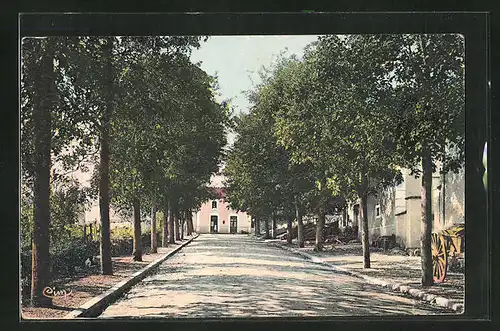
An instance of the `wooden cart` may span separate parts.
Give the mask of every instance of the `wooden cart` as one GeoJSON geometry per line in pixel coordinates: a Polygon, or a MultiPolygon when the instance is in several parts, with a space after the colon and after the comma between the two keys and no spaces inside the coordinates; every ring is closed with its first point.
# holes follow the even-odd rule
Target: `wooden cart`
{"type": "Polygon", "coordinates": [[[440,283],[444,281],[446,277],[448,269],[449,261],[452,258],[464,258],[465,238],[465,224],[456,224],[447,229],[443,230],[438,233],[431,233],[431,243],[433,266],[433,277],[435,283],[440,283]]]}

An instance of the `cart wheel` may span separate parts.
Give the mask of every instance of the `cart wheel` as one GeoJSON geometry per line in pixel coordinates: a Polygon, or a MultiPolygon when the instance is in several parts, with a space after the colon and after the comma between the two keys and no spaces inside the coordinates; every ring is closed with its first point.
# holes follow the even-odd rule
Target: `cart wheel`
{"type": "Polygon", "coordinates": [[[433,260],[433,278],[435,283],[439,283],[443,282],[446,276],[447,272],[447,263],[448,265],[447,257],[447,253],[446,249],[445,240],[439,235],[433,232],[431,236],[432,262],[433,260]]]}

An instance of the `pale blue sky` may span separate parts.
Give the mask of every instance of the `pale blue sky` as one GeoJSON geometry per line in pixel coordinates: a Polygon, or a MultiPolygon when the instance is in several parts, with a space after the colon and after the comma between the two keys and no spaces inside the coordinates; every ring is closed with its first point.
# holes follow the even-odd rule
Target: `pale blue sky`
{"type": "MultiPolygon", "coordinates": [[[[213,36],[198,49],[193,51],[191,58],[193,62],[202,61],[201,68],[212,76],[217,72],[220,90],[219,101],[231,98],[231,104],[235,109],[235,113],[247,112],[249,104],[243,92],[252,89],[253,85],[259,82],[258,73],[262,66],[269,66],[280,52],[286,49],[288,54],[295,54],[300,58],[303,53],[304,47],[317,39],[317,35],[288,35],[278,36],[213,36]]],[[[230,140],[234,139],[231,134],[230,140]]]]}

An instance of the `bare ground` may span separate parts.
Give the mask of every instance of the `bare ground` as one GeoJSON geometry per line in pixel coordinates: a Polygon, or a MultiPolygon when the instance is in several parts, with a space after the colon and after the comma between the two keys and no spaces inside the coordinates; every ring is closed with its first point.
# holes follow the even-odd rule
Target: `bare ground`
{"type": "Polygon", "coordinates": [[[423,287],[421,284],[421,258],[417,256],[411,256],[394,254],[389,251],[385,252],[381,249],[371,248],[370,251],[371,268],[367,269],[363,268],[362,248],[360,243],[349,244],[325,245],[324,251],[318,252],[313,251],[314,242],[307,242],[304,248],[298,248],[295,241],[290,245],[283,241],[276,241],[283,245],[291,247],[318,257],[324,261],[364,275],[382,279],[390,283],[396,283],[425,291],[425,292],[450,299],[455,303],[464,303],[465,287],[465,277],[463,273],[448,272],[446,279],[443,283],[436,284],[430,287],[423,287]]]}
{"type": "Polygon", "coordinates": [[[71,290],[71,295],[55,297],[53,300],[53,306],[49,308],[39,307],[31,307],[25,306],[21,307],[22,319],[59,319],[71,311],[78,308],[86,302],[108,290],[118,283],[126,279],[152,262],[164,256],[187,240],[175,244],[158,248],[158,253],[150,254],[143,254],[143,262],[133,261],[131,256],[112,257],[113,275],[101,275],[98,266],[93,266],[72,277],[55,279],[52,286],[58,289],[62,289],[71,290]]]}

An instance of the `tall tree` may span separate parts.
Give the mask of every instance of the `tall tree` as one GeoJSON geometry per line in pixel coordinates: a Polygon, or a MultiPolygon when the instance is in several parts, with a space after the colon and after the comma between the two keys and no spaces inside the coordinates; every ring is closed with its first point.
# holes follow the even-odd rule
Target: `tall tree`
{"type": "Polygon", "coordinates": [[[367,200],[369,195],[401,181],[401,175],[397,169],[398,160],[395,156],[394,141],[391,136],[390,118],[387,105],[390,98],[391,86],[387,79],[387,73],[382,69],[390,55],[390,48],[384,37],[364,35],[343,37],[334,36],[320,38],[314,55],[321,92],[325,98],[327,114],[339,120],[329,122],[325,128],[328,132],[327,141],[336,146],[336,152],[332,161],[335,179],[340,192],[347,196],[355,195],[361,200],[362,214],[362,236],[364,263],[365,268],[370,268],[367,200]]]}
{"type": "Polygon", "coordinates": [[[51,144],[51,111],[57,101],[57,96],[55,87],[54,64],[55,39],[47,39],[42,46],[44,50],[38,64],[38,82],[34,98],[33,117],[35,162],[34,177],[34,228],[32,262],[32,278],[31,301],[34,306],[46,306],[52,304],[52,299],[43,295],[43,289],[50,284],[49,228],[50,220],[50,192],[51,144]]]}
{"type": "MultiPolygon", "coordinates": [[[[40,218],[50,219],[50,210],[43,207],[41,196],[50,195],[50,189],[46,190],[39,179],[43,177],[47,167],[54,182],[61,178],[60,169],[55,169],[50,173],[50,165],[59,162],[64,171],[86,168],[82,163],[98,149],[101,155],[97,180],[101,217],[101,241],[102,273],[112,274],[109,233],[109,202],[110,160],[113,167],[114,157],[109,155],[112,150],[110,133],[121,118],[124,102],[114,96],[124,90],[142,90],[138,80],[128,85],[123,83],[128,81],[127,72],[146,57],[158,58],[160,54],[164,54],[161,68],[174,67],[181,70],[161,71],[158,80],[162,82],[153,93],[154,98],[147,94],[151,102],[146,107],[152,104],[159,114],[175,103],[179,106],[183,89],[173,77],[181,76],[183,70],[194,65],[186,65],[186,60],[191,48],[199,46],[200,37],[105,37],[53,37],[49,38],[23,38],[22,53],[23,57],[21,86],[22,106],[22,137],[21,141],[23,182],[28,189],[33,189],[36,205],[42,206],[34,209],[36,228],[34,259],[33,285],[38,289],[49,277],[43,266],[49,265],[49,255],[43,253],[49,249],[49,242],[43,227],[48,222],[39,222],[40,218]],[[42,113],[40,107],[42,103],[47,106],[51,102],[50,113],[42,113]],[[167,80],[171,82],[168,96],[160,91],[165,86],[167,80]],[[48,154],[48,161],[41,162],[38,156],[48,154]],[[42,130],[49,130],[49,138],[42,134],[42,130]],[[53,88],[47,96],[47,88],[53,88]],[[172,96],[173,101],[165,103],[172,96]],[[45,147],[42,152],[42,142],[45,147]],[[40,224],[42,229],[37,231],[40,224]]],[[[145,184],[156,184],[149,186],[164,187],[157,177],[143,176],[145,184]]],[[[153,132],[168,139],[173,135],[165,135],[175,124],[161,131],[162,124],[169,120],[164,118],[160,124],[160,129],[153,132]]],[[[212,92],[206,92],[201,99],[213,101],[212,92]]],[[[159,152],[171,151],[164,146],[150,149],[159,152]]],[[[190,105],[184,105],[184,112],[188,111],[190,105]]],[[[159,188],[153,190],[157,199],[159,188]]],[[[35,296],[39,294],[40,290],[34,290],[35,296]]],[[[33,303],[38,304],[39,299],[35,298],[33,303]]],[[[205,90],[210,91],[205,83],[205,90]]]]}
{"type": "Polygon", "coordinates": [[[431,247],[432,215],[431,200],[432,174],[437,168],[437,164],[441,163],[441,172],[456,171],[463,166],[465,151],[465,85],[464,81],[465,69],[465,53],[463,36],[455,34],[436,34],[430,35],[422,34],[420,35],[399,35],[391,37],[392,57],[386,64],[386,70],[392,72],[391,79],[394,92],[392,105],[393,115],[391,121],[394,125],[393,132],[395,139],[397,152],[401,156],[403,165],[410,168],[414,173],[422,176],[422,192],[421,196],[422,216],[421,255],[422,259],[422,285],[433,285],[431,247]]]}
{"type": "MultiPolygon", "coordinates": [[[[316,77],[309,72],[314,69],[313,62],[300,62],[295,57],[279,59],[265,83],[268,87],[262,90],[261,94],[269,91],[267,98],[274,109],[272,113],[275,122],[273,131],[279,145],[286,149],[290,156],[291,163],[295,165],[301,165],[308,168],[308,181],[315,185],[308,192],[306,201],[308,206],[317,216],[315,250],[322,250],[324,241],[324,227],[326,210],[325,205],[333,193],[327,179],[331,176],[331,151],[321,127],[322,121],[325,120],[320,113],[324,106],[320,93],[316,91],[318,84],[316,77]]],[[[304,195],[302,191],[298,196],[304,195]]],[[[297,204],[298,208],[303,204],[297,204]]]]}
{"type": "Polygon", "coordinates": [[[106,61],[105,74],[106,72],[106,88],[105,107],[102,115],[100,127],[100,153],[99,176],[99,199],[100,221],[101,232],[100,241],[101,271],[102,275],[111,275],[113,272],[112,268],[110,228],[109,183],[109,161],[110,157],[109,142],[110,123],[113,112],[114,92],[113,51],[114,38],[110,37],[105,40],[103,48],[103,57],[106,61]]]}
{"type": "MultiPolygon", "coordinates": [[[[248,94],[252,107],[250,114],[241,116],[235,120],[235,130],[237,134],[237,138],[233,147],[228,154],[228,160],[224,172],[227,178],[228,192],[228,199],[234,209],[246,211],[256,218],[256,233],[258,233],[260,220],[264,220],[265,226],[271,218],[272,224],[272,237],[276,232],[276,216],[284,218],[295,210],[295,200],[301,200],[299,208],[304,208],[306,204],[303,200],[306,198],[305,194],[313,189],[313,181],[308,170],[307,166],[292,164],[290,154],[281,146],[277,144],[277,140],[274,134],[274,120],[273,113],[277,111],[281,100],[278,99],[279,89],[274,86],[268,85],[266,79],[264,83],[248,94]]],[[[266,225],[266,237],[270,228],[266,225]]]]}
{"type": "Polygon", "coordinates": [[[78,37],[47,37],[45,38],[22,38],[21,85],[21,162],[23,194],[33,195],[34,208],[35,238],[33,254],[33,305],[45,305],[50,301],[41,295],[42,284],[49,283],[49,254],[50,238],[45,231],[49,228],[50,208],[46,205],[50,198],[50,188],[45,187],[64,179],[65,172],[80,164],[88,155],[87,148],[92,149],[93,142],[85,123],[90,120],[92,113],[86,108],[85,93],[75,83],[75,73],[85,64],[85,57],[78,45],[78,37]],[[52,167],[59,163],[59,168],[52,167]]]}
{"type": "Polygon", "coordinates": [[[292,58],[279,60],[268,83],[276,92],[270,95],[278,105],[274,113],[275,121],[275,132],[279,144],[283,145],[291,154],[293,162],[297,164],[310,164],[312,173],[316,180],[316,192],[312,197],[310,205],[317,215],[316,250],[322,250],[326,208],[326,204],[332,196],[340,194],[350,196],[356,194],[361,200],[364,212],[363,227],[364,266],[370,267],[368,244],[367,196],[380,184],[388,185],[396,179],[398,174],[390,147],[391,141],[385,138],[384,113],[379,116],[375,115],[384,110],[385,95],[390,86],[384,76],[384,71],[379,69],[381,60],[385,60],[385,48],[380,48],[380,42],[377,38],[360,36],[327,36],[321,38],[307,50],[303,62],[292,58]],[[374,183],[370,184],[370,179],[375,179],[374,183]]]}
{"type": "MultiPolygon", "coordinates": [[[[115,91],[121,86],[120,82],[131,68],[137,67],[144,58],[158,56],[162,53],[169,57],[174,58],[178,55],[189,54],[192,47],[199,47],[200,37],[106,37],[102,48],[103,56],[106,62],[104,95],[105,105],[101,119],[100,132],[101,144],[100,183],[101,229],[101,244],[102,270],[103,274],[112,273],[111,266],[109,230],[109,132],[111,123],[119,119],[113,107],[122,108],[114,97],[115,91]]],[[[137,84],[133,88],[143,91],[142,86],[137,84]]],[[[149,92],[144,96],[150,96],[149,92]]],[[[144,101],[144,97],[139,100],[144,101]]]]}

